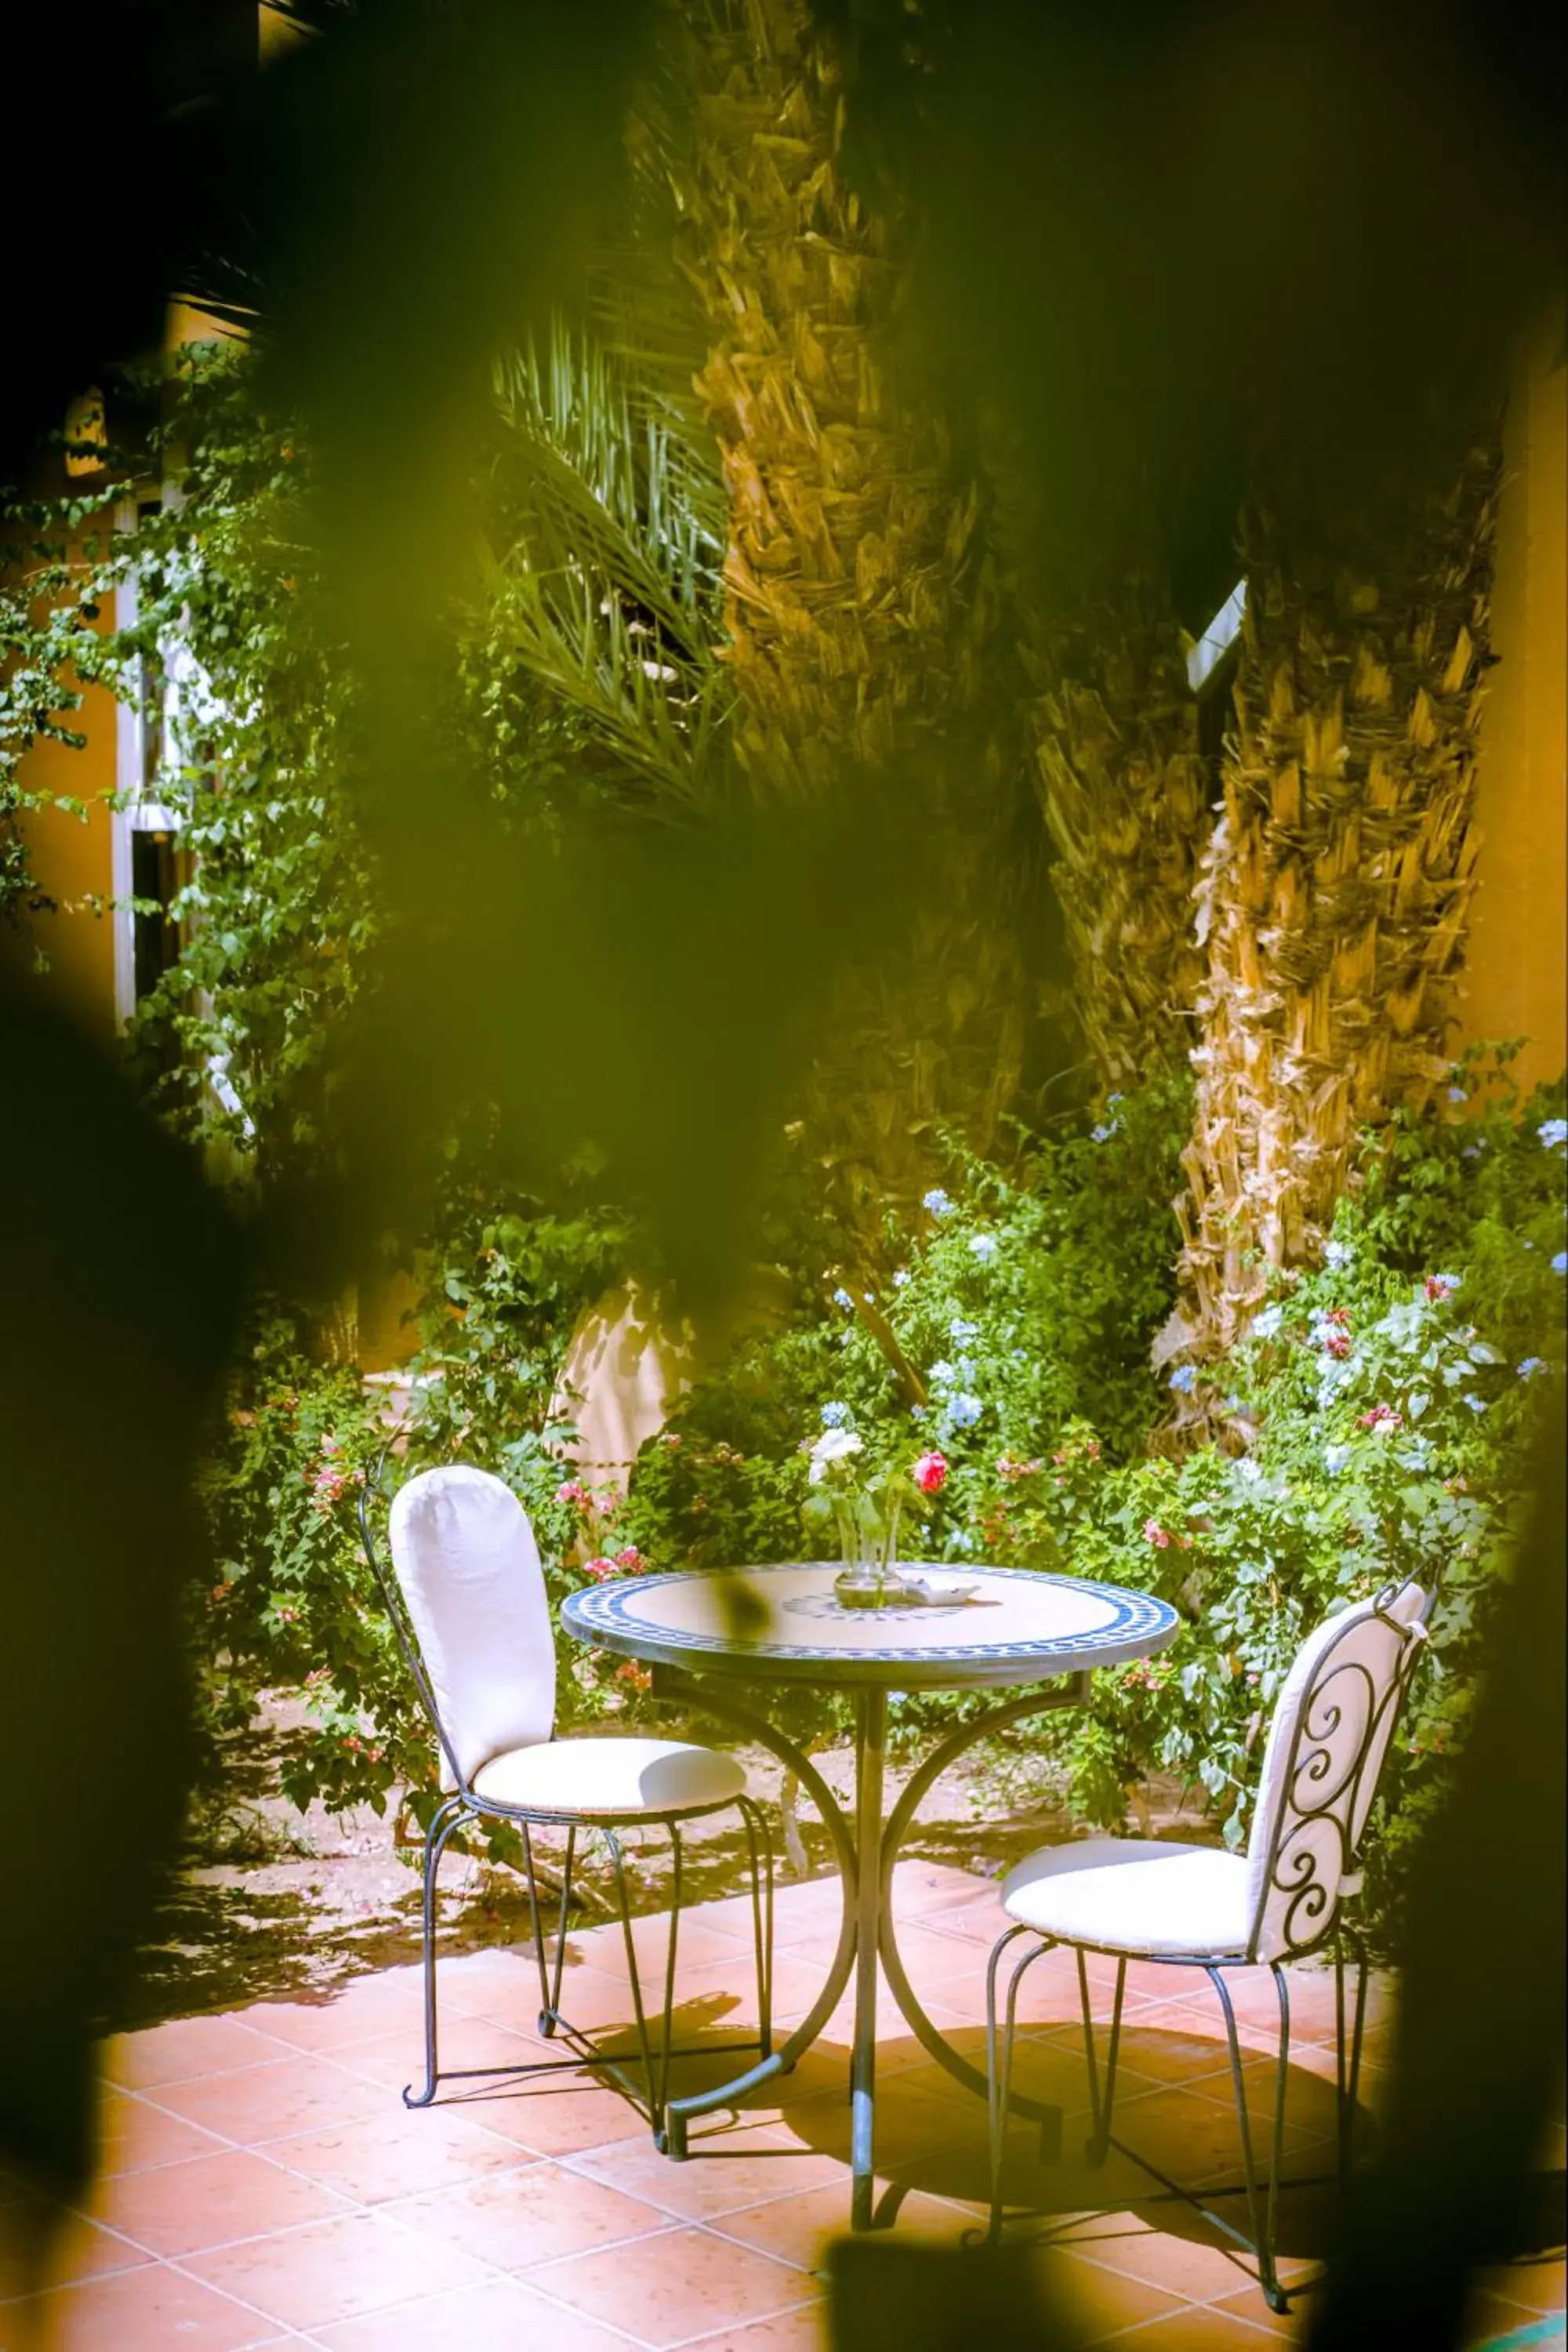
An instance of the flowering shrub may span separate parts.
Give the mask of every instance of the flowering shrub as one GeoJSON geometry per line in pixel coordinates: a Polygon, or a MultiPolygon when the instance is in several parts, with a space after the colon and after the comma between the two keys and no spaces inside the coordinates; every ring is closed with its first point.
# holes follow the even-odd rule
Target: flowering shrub
{"type": "MultiPolygon", "coordinates": [[[[854,1430],[879,1461],[919,1440],[943,1459],[925,1538],[933,1559],[1057,1568],[1159,1592],[1187,1622],[1167,1654],[1097,1677],[1092,1715],[1053,1718],[1028,1738],[1060,1761],[1073,1808],[1089,1822],[1120,1829],[1132,1794],[1152,1772],[1176,1773],[1205,1796],[1229,1843],[1244,1840],[1269,1711],[1301,1638],[1333,1608],[1407,1573],[1440,1581],[1430,1664],[1417,1685],[1402,1759],[1398,1814],[1375,1867],[1393,1870],[1462,1731],[1517,1511],[1517,1470],[1535,1414],[1563,1364],[1564,1122],[1552,1115],[1561,1088],[1521,1104],[1507,1081],[1507,1056],[1474,1055],[1435,1118],[1396,1120],[1341,1209],[1321,1269],[1276,1277],[1274,1291],[1220,1372],[1215,1405],[1224,1439],[1173,1460],[1147,1449],[1164,1409],[1147,1349],[1168,1307],[1173,1237],[1166,1207],[1184,1111],[1178,1095],[1126,1097],[1090,1135],[1043,1145],[1021,1181],[966,1162],[923,1204],[928,1217],[886,1290],[869,1302],[924,1395],[911,1402],[909,1382],[843,1284],[781,1336],[746,1341],[685,1401],[677,1425],[644,1451],[627,1507],[641,1543],[665,1562],[797,1557],[798,1426],[816,1416],[854,1430]],[[741,1475],[721,1456],[717,1433],[746,1425],[750,1448],[741,1475]]],[[[938,1693],[902,1701],[902,1720],[935,1719],[971,1702],[938,1693]]]]}
{"type": "MultiPolygon", "coordinates": [[[[522,1500],[535,1529],[552,1601],[598,1575],[635,1572],[647,1563],[624,1539],[609,1557],[586,1555],[610,1534],[614,1514],[576,1480],[563,1480],[558,1448],[571,1426],[549,1419],[565,1349],[579,1310],[621,1266],[625,1227],[597,1209],[569,1222],[523,1213],[470,1218],[448,1202],[445,1245],[426,1259],[422,1346],[408,1366],[408,1402],[396,1410],[352,1367],[325,1367],[307,1350],[292,1320],[274,1311],[261,1320],[209,1463],[203,1491],[221,1580],[195,1601],[195,1647],[209,1726],[215,1732],[248,1723],[264,1692],[304,1696],[310,1728],[289,1746],[281,1769],[284,1790],[301,1809],[317,1799],[340,1811],[367,1802],[383,1811],[395,1786],[406,1788],[410,1814],[423,1823],[437,1801],[437,1750],[362,1549],[357,1508],[396,1421],[405,1435],[371,1515],[384,1564],[384,1503],[401,1478],[441,1460],[475,1460],[504,1478],[522,1500]]],[[[634,1707],[644,1687],[562,1642],[558,1703],[563,1721],[634,1707]]],[[[504,1829],[489,1841],[498,1854],[510,1851],[504,1829]]]]}
{"type": "MultiPolygon", "coordinates": [[[[1060,1772],[1079,1817],[1114,1830],[1151,1773],[1175,1773],[1205,1797],[1228,1841],[1244,1839],[1269,1711],[1301,1638],[1332,1608],[1407,1573],[1439,1581],[1433,1640],[1397,1763],[1398,1804],[1373,1866],[1390,1874],[1460,1741],[1518,1510],[1517,1469],[1532,1424],[1563,1378],[1567,1153],[1559,1088],[1520,1103],[1500,1058],[1473,1057],[1434,1118],[1395,1120],[1340,1211],[1321,1268],[1280,1276],[1214,1382],[1215,1442],[1176,1459],[1151,1450],[1175,1384],[1150,1370],[1149,1344],[1170,1308],[1175,1160],[1187,1114],[1180,1089],[1126,1098],[1091,1132],[1047,1139],[1016,1174],[963,1160],[889,1257],[891,1278],[868,1294],[799,1242],[800,1276],[784,1328],[744,1335],[681,1401],[670,1424],[643,1449],[626,1501],[616,1507],[562,1469],[547,1415],[574,1315],[620,1265],[626,1230],[602,1210],[572,1223],[458,1213],[429,1273],[409,1464],[463,1456],[499,1470],[531,1512],[552,1597],[610,1574],[838,1554],[831,1511],[803,1538],[802,1506],[846,1466],[865,1479],[891,1469],[923,1513],[926,1558],[1058,1569],[1159,1592],[1182,1612],[1184,1631],[1163,1655],[1096,1676],[1092,1713],[1055,1717],[1026,1737],[1060,1772]]],[[[351,1371],[322,1370],[278,1325],[264,1332],[210,1474],[209,1496],[225,1574],[199,1610],[219,1717],[244,1720],[258,1684],[306,1692],[315,1725],[286,1769],[297,1801],[378,1802],[401,1780],[419,1818],[433,1801],[434,1754],[359,1556],[353,1507],[384,1439],[384,1406],[351,1371]]],[[[563,1717],[643,1707],[647,1673],[563,1647],[563,1717]]],[[[814,1739],[843,1727],[840,1700],[803,1686],[785,1700],[791,1729],[814,1739]]],[[[898,1702],[899,1723],[929,1727],[973,1701],[921,1693],[898,1702]]]]}

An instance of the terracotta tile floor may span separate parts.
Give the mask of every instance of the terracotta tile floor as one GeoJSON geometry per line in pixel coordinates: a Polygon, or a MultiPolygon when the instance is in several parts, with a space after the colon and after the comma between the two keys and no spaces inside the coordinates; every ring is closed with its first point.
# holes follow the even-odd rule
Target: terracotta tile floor
{"type": "MultiPolygon", "coordinates": [[[[574,2074],[501,2085],[411,2114],[397,2095],[420,2057],[419,1975],[400,1969],[361,1979],[322,2004],[260,2003],[238,2014],[190,2018],[121,2039],[105,2051],[105,2165],[89,2208],[61,2229],[50,2284],[30,2297],[4,2218],[22,2199],[0,2179],[0,2352],[170,2352],[309,2346],[320,2352],[481,2352],[531,2344],[549,2351],[813,2352],[824,2340],[822,2256],[847,2220],[847,2011],[795,2074],[744,2110],[699,2126],[685,2166],[659,2158],[635,2112],[605,2084],[574,2074]]],[[[1031,1977],[1018,2081],[1061,2103],[1068,2113],[1061,2161],[1042,2168],[1033,2135],[1020,2127],[1009,2143],[1010,2193],[1044,2214],[1030,2229],[1043,2293],[1079,2323],[1079,2340],[1147,2352],[1280,2342],[1300,2326],[1269,2314],[1243,2264],[1207,2223],[1121,2154],[1098,2171],[1083,2161],[1087,2101],[1071,1961],[1053,1955],[1031,1977]]],[[[1118,2128],[1156,2165],[1186,2181],[1236,2182],[1236,2131],[1219,2020],[1206,1984],[1169,1967],[1130,1976],[1118,2128]]],[[[889,2006],[879,2059],[879,2148],[886,2200],[903,2234],[953,2245],[974,2222],[985,2169],[983,2106],[930,2059],[889,2006]]],[[[999,1923],[994,1889],[956,1871],[911,1861],[897,1875],[910,1972],[931,2013],[971,2056],[983,2061],[983,1959],[999,1923]]],[[[455,2066],[547,2054],[533,2032],[538,1990],[526,1953],[492,1948],[443,1965],[444,2058],[455,2066]]],[[[733,1899],[689,1915],[681,2038],[743,2033],[752,2017],[747,1915],[733,1899]]],[[[1289,2163],[1298,2175],[1329,2168],[1333,2119],[1331,1979],[1298,1971],[1289,2163]]],[[[836,1890],[821,1883],[780,1888],[778,2004],[786,2022],[808,2008],[835,1940],[836,1890]]],[[[626,2025],[629,2011],[616,1929],[596,1928],[572,1939],[566,2006],[603,2032],[626,2025]]],[[[1490,2272],[1476,2294],[1476,2342],[1526,2326],[1563,2305],[1563,2266],[1541,2262],[1490,2272]]],[[[1280,2237],[1287,2281],[1310,2277],[1330,2206],[1310,2188],[1286,2197],[1280,2237]]],[[[1267,2049],[1265,1988],[1240,1987],[1248,2045],[1267,2049]]],[[[1368,2034],[1369,2081],[1386,2053],[1388,2000],[1378,1990],[1368,2034]]],[[[1270,2073],[1262,2055],[1248,2063],[1261,2119],[1270,2073]]],[[[682,2061],[687,2088],[714,2062],[682,2061]]],[[[637,1937],[650,1962],[661,1922],[637,1937]]]]}

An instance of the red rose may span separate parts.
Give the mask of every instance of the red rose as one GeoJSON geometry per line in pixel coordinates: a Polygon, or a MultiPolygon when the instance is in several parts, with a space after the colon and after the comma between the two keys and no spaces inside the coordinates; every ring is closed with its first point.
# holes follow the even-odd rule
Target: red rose
{"type": "Polygon", "coordinates": [[[912,1475],[915,1482],[923,1493],[930,1495],[939,1494],[945,1483],[948,1473],[948,1465],[944,1456],[939,1451],[924,1453],[914,1465],[912,1475]]]}

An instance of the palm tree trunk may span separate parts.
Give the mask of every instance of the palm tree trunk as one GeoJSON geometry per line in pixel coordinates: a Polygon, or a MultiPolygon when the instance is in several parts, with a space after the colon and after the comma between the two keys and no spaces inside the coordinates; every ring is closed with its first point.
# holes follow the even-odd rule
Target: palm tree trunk
{"type": "Polygon", "coordinates": [[[1194,895],[1209,826],[1208,788],[1180,629],[1153,574],[1145,571],[1079,613],[1071,629],[1037,630],[1036,749],[1039,798],[1056,857],[1051,875],[1062,909],[1077,1013],[1100,1092],[1125,1088],[1180,1066],[1195,1039],[1195,1010],[1205,963],[1195,935],[1194,895]]]}
{"type": "Polygon", "coordinates": [[[984,1149],[1014,1095],[1024,1049],[1025,991],[1014,920],[1021,860],[1006,838],[1021,763],[993,740],[971,761],[942,755],[956,725],[974,721],[986,646],[996,632],[996,598],[980,523],[980,488],[957,462],[943,414],[904,384],[888,342],[899,281],[894,226],[866,207],[841,170],[842,106],[831,48],[817,36],[806,0],[715,0],[686,10],[690,131],[670,173],[682,218],[677,257],[707,320],[710,346],[695,387],[720,448],[731,513],[724,581],[728,660],[737,692],[734,742],[739,761],[770,790],[827,791],[851,767],[889,775],[935,765],[942,775],[943,903],[922,916],[897,984],[863,980],[835,1024],[850,1042],[819,1067],[808,1120],[822,1159],[866,1205],[921,1184],[932,1122],[951,1119],[984,1149]]]}
{"type": "Polygon", "coordinates": [[[1194,1130],[1184,1159],[1192,1196],[1182,1203],[1181,1302],[1161,1351],[1211,1360],[1243,1329],[1274,1268],[1308,1263],[1320,1248],[1363,1130],[1382,1125],[1397,1105],[1420,1109],[1448,1074],[1447,1039],[1478,849],[1473,814],[1477,733],[1483,698],[1498,458],[1490,438],[1473,450],[1446,495],[1418,500],[1376,561],[1336,568],[1307,559],[1274,514],[1255,512],[1245,530],[1248,601],[1224,768],[1224,811],[1204,863],[1198,913],[1207,954],[1194,1130]]]}

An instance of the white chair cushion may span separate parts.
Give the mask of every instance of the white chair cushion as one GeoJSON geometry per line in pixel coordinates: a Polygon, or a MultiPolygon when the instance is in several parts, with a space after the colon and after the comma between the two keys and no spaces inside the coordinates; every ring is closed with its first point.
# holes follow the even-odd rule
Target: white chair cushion
{"type": "Polygon", "coordinates": [[[1245,1948],[1250,1922],[1247,1903],[1247,1864],[1243,1856],[1192,1844],[1100,1838],[1039,1850],[1013,1870],[1002,1886],[1003,1906],[1012,1918],[1058,1940],[1144,1958],[1234,1956],[1245,1948]]]}
{"type": "Polygon", "coordinates": [[[587,1737],[510,1749],[491,1759],[474,1777],[471,1786],[479,1796],[520,1808],[559,1814],[628,1819],[646,1813],[674,1812],[731,1803],[747,1790],[746,1772],[734,1758],[696,1744],[651,1738],[587,1737]]]}
{"type": "MultiPolygon", "coordinates": [[[[388,1528],[392,1555],[441,1719],[465,1777],[502,1750],[549,1740],[554,1725],[556,1663],[550,1609],[535,1539],[521,1503],[500,1479],[472,1465],[456,1465],[420,1474],[402,1486],[392,1506],[388,1528]]],[[[442,1786],[452,1786],[451,1769],[442,1757],[442,1786]]]]}

